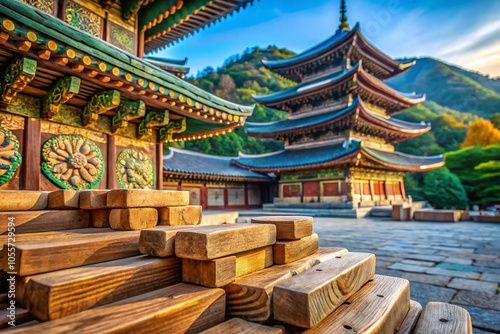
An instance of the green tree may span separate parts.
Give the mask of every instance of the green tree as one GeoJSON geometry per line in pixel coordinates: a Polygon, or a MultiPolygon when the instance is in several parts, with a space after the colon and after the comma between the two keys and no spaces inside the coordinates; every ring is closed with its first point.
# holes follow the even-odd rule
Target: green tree
{"type": "Polygon", "coordinates": [[[428,200],[432,206],[438,209],[454,208],[463,209],[467,208],[468,202],[467,195],[458,177],[452,173],[445,167],[426,173],[424,177],[424,192],[428,200]]]}
{"type": "Polygon", "coordinates": [[[500,130],[500,113],[496,113],[492,115],[489,120],[491,121],[496,129],[500,130]]]}

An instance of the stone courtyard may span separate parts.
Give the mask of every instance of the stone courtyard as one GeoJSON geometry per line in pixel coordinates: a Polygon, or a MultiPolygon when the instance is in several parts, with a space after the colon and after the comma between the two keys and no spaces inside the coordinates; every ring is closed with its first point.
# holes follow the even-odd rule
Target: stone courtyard
{"type": "Polygon", "coordinates": [[[377,260],[377,274],[406,278],[411,282],[411,298],[424,306],[428,301],[440,301],[459,305],[467,309],[471,315],[475,333],[500,333],[500,241],[500,225],[469,222],[447,223],[397,222],[387,219],[373,219],[315,218],[315,230],[320,236],[320,246],[345,247],[350,251],[375,253],[377,260]]]}

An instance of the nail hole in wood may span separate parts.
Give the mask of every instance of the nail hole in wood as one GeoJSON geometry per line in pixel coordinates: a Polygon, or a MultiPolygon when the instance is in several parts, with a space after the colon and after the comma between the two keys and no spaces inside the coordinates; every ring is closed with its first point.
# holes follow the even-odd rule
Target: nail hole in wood
{"type": "Polygon", "coordinates": [[[352,327],[347,325],[343,325],[344,328],[348,330],[351,330],[352,328],[352,327]]]}
{"type": "Polygon", "coordinates": [[[339,256],[336,256],[336,258],[340,258],[339,259],[343,257],[339,256]]]}
{"type": "Polygon", "coordinates": [[[316,269],[316,271],[320,271],[321,273],[322,269],[316,269]]]}
{"type": "Polygon", "coordinates": [[[438,320],[441,322],[446,323],[449,321],[449,320],[442,318],[438,320]]]}
{"type": "Polygon", "coordinates": [[[344,304],[350,305],[351,303],[352,302],[345,301],[344,304]]]}
{"type": "Polygon", "coordinates": [[[383,295],[377,295],[378,297],[383,298],[385,296],[383,295]]]}

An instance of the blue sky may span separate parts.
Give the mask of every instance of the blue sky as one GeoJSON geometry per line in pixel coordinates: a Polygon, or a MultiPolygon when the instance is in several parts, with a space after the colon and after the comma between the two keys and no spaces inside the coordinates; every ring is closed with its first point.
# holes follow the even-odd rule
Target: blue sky
{"type": "MultiPolygon", "coordinates": [[[[363,33],[371,43],[393,58],[420,56],[431,56],[466,68],[494,76],[500,76],[500,0],[347,0],[348,17],[351,28],[359,20],[363,33]]],[[[271,44],[287,48],[295,52],[300,52],[319,42],[335,32],[339,21],[339,0],[259,0],[239,13],[160,52],[155,55],[171,58],[181,58],[188,57],[188,65],[191,69],[190,74],[194,74],[207,66],[218,67],[231,55],[242,53],[246,48],[256,46],[265,47],[271,44]]]]}

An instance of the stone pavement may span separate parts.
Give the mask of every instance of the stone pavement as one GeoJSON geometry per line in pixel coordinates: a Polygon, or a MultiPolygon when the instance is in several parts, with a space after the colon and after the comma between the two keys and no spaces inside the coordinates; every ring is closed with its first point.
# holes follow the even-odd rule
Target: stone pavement
{"type": "Polygon", "coordinates": [[[377,256],[377,274],[406,278],[410,281],[411,298],[424,306],[428,301],[440,301],[459,305],[468,310],[471,315],[475,333],[500,333],[500,224],[465,222],[454,223],[396,222],[386,219],[369,218],[365,219],[323,218],[315,218],[315,231],[319,234],[321,246],[346,247],[349,251],[370,252],[377,256]]]}

